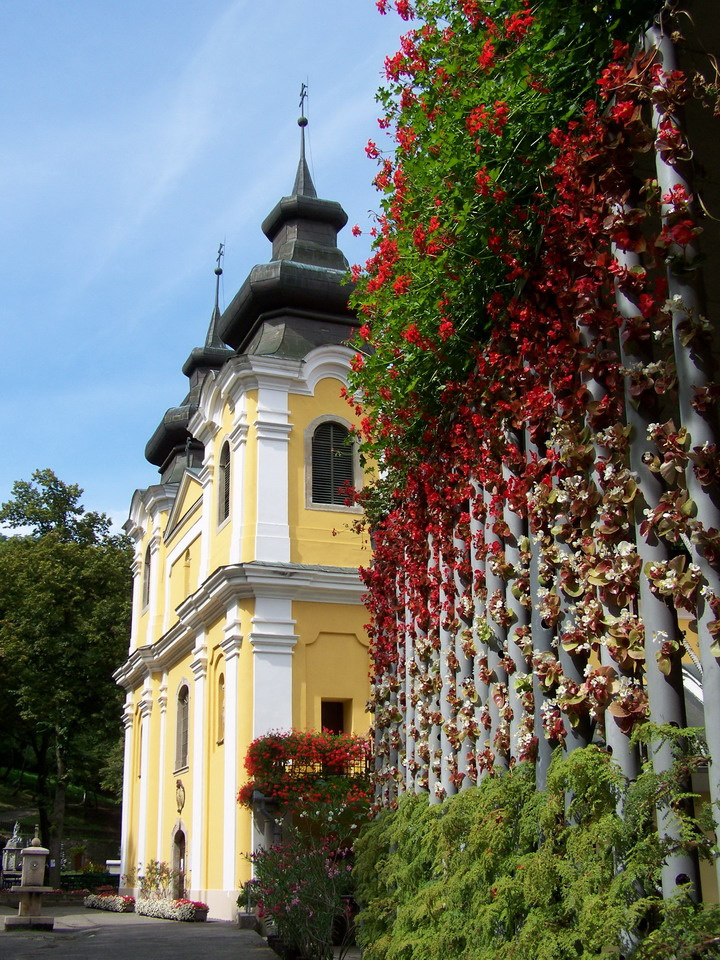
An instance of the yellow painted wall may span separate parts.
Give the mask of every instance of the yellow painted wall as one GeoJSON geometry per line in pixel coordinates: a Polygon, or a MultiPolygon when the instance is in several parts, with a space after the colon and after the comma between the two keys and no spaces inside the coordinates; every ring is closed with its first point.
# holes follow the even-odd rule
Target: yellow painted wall
{"type": "Polygon", "coordinates": [[[367,544],[351,527],[358,517],[358,513],[335,509],[331,505],[318,509],[308,509],[306,505],[306,427],[321,416],[335,416],[350,423],[354,419],[352,409],[340,396],[341,382],[333,378],[327,378],[318,382],[313,397],[290,395],[291,422],[294,426],[289,443],[289,521],[291,533],[291,560],[298,563],[340,566],[357,566],[368,561],[367,544]]]}
{"type": "Polygon", "coordinates": [[[297,622],[296,630],[300,638],[294,655],[293,684],[293,716],[295,725],[303,729],[319,729],[321,725],[321,700],[326,699],[349,701],[346,723],[350,724],[349,732],[360,734],[366,733],[370,725],[370,717],[365,708],[369,696],[368,661],[368,641],[362,626],[366,619],[366,611],[362,606],[300,602],[293,605],[293,612],[297,622]]]}

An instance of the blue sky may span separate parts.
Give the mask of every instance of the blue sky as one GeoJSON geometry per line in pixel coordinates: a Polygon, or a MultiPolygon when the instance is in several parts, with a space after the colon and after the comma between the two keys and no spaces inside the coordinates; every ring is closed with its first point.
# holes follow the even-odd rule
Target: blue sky
{"type": "Polygon", "coordinates": [[[292,185],[298,156],[298,94],[301,81],[309,84],[308,158],[319,196],[341,201],[351,219],[339,242],[351,263],[367,257],[367,239],[351,237],[350,225],[368,226],[368,210],[377,209],[373,163],[365,158],[364,145],[378,134],[376,94],[385,55],[395,51],[403,23],[395,16],[380,17],[372,0],[276,0],[271,4],[229,0],[4,0],[0,4],[0,106],[3,134],[0,146],[0,315],[2,379],[0,501],[7,499],[14,479],[27,479],[35,468],[50,467],[64,480],[82,485],[85,505],[123,521],[134,489],[156,482],[159,474],[144,458],[144,447],[167,407],[178,404],[187,389],[181,366],[191,349],[202,344],[213,305],[215,256],[220,240],[227,245],[220,307],[228,304],[253,265],[269,258],[270,246],[259,228],[263,218],[292,185]]]}

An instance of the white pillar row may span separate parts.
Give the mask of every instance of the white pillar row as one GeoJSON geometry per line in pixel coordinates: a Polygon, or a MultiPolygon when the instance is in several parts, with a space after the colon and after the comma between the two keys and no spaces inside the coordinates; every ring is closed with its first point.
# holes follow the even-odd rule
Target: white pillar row
{"type": "Polygon", "coordinates": [[[125,876],[137,865],[128,863],[128,847],[130,831],[131,815],[132,758],[133,746],[134,700],[132,692],[127,692],[124,705],[122,719],[124,730],[124,751],[121,830],[121,877],[125,876]]]}
{"type": "Polygon", "coordinates": [[[158,779],[157,833],[156,852],[156,859],[160,861],[167,859],[163,855],[164,824],[163,819],[166,775],[167,712],[168,699],[167,694],[167,672],[164,671],[158,695],[158,704],[160,712],[158,779]]]}
{"type": "Polygon", "coordinates": [[[290,540],[288,514],[289,464],[289,436],[293,426],[289,423],[288,392],[287,387],[260,386],[258,390],[257,418],[254,423],[257,436],[257,512],[255,546],[255,560],[290,562],[290,540]]]}
{"type": "Polygon", "coordinates": [[[153,704],[151,680],[149,674],[146,680],[138,706],[140,713],[140,783],[138,813],[138,840],[137,855],[138,863],[145,866],[147,862],[147,834],[149,779],[150,775],[150,721],[153,704]]]}
{"type": "Polygon", "coordinates": [[[237,802],[239,762],[238,751],[238,722],[239,655],[243,639],[240,629],[240,622],[236,603],[228,611],[224,628],[225,638],[220,644],[225,660],[225,708],[224,753],[223,816],[223,844],[224,848],[223,871],[223,889],[228,890],[235,890],[238,865],[237,836],[237,802]]]}
{"type": "Polygon", "coordinates": [[[191,872],[191,890],[200,891],[204,880],[205,846],[205,838],[203,834],[205,803],[207,784],[207,758],[205,732],[206,694],[208,658],[205,633],[203,629],[197,633],[191,666],[194,678],[193,694],[191,702],[192,722],[192,808],[191,831],[188,860],[191,872]]]}
{"type": "Polygon", "coordinates": [[[242,411],[230,434],[231,458],[231,489],[230,506],[232,530],[229,559],[231,563],[240,563],[242,558],[241,554],[244,529],[243,488],[244,479],[248,429],[244,411],[242,411]]]}

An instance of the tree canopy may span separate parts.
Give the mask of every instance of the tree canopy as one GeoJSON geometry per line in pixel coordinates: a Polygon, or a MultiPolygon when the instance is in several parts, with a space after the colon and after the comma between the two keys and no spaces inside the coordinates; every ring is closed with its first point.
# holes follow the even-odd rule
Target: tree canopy
{"type": "Polygon", "coordinates": [[[37,799],[43,840],[49,843],[58,866],[64,819],[65,791],[68,783],[96,771],[119,736],[120,693],[111,676],[126,654],[129,631],[131,587],[129,543],[124,536],[112,535],[108,516],[85,511],[80,502],[82,491],[77,485],[64,483],[50,470],[37,470],[29,481],[16,481],[9,501],[0,506],[0,522],[21,532],[0,541],[0,674],[3,692],[3,714],[14,717],[22,746],[32,749],[38,774],[37,799]],[[49,811],[49,780],[54,780],[54,802],[49,811]]]}

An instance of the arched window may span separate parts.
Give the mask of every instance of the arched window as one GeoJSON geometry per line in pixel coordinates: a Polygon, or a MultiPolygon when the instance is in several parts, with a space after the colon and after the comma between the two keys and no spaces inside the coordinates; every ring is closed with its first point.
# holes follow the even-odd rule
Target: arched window
{"type": "Polygon", "coordinates": [[[189,720],[189,691],[187,685],[183,684],[178,692],[177,703],[176,748],[175,769],[178,770],[188,766],[188,760],[189,720]]]}
{"type": "Polygon", "coordinates": [[[217,744],[224,742],[225,716],[225,681],[224,674],[220,673],[218,680],[217,701],[217,744]]]}
{"type": "Polygon", "coordinates": [[[354,458],[352,446],[349,441],[349,431],[339,423],[330,421],[320,424],[316,429],[312,438],[312,502],[337,505],[345,505],[347,498],[347,488],[353,485],[354,473],[353,466],[354,458]]]}
{"type": "Polygon", "coordinates": [[[142,608],[148,607],[150,595],[151,571],[151,549],[149,544],[144,554],[142,588],[142,608]]]}
{"type": "Polygon", "coordinates": [[[228,518],[230,509],[231,462],[230,459],[230,449],[229,445],[226,441],[221,450],[219,464],[218,487],[218,522],[222,522],[228,518]]]}

